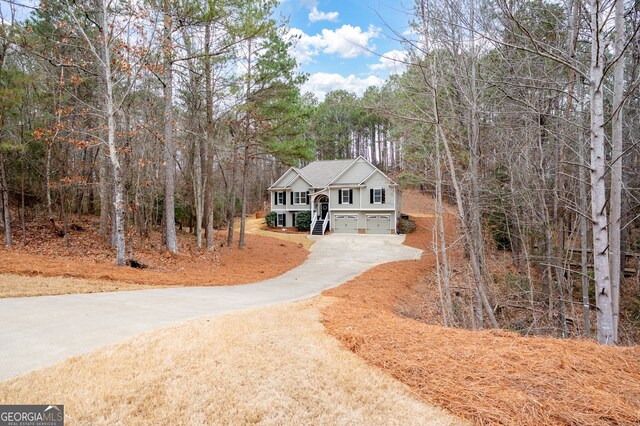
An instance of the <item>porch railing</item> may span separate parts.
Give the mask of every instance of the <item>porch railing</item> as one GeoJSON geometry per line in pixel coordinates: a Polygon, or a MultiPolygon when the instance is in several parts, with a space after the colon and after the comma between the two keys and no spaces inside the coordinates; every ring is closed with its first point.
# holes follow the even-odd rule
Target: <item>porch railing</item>
{"type": "Polygon", "coordinates": [[[326,231],[327,226],[329,221],[327,217],[325,217],[323,224],[322,236],[323,235],[324,235],[326,231]]]}
{"type": "Polygon", "coordinates": [[[310,226],[310,234],[313,234],[313,231],[318,218],[318,214],[316,213],[314,216],[310,226]]]}

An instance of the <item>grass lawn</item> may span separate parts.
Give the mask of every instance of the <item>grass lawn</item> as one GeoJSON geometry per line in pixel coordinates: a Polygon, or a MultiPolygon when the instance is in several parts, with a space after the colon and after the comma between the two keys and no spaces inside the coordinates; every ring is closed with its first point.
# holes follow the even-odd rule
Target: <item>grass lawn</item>
{"type": "Polygon", "coordinates": [[[150,285],[104,280],[90,280],[78,278],[60,277],[27,276],[11,274],[0,274],[0,298],[13,297],[23,297],[77,293],[89,293],[115,291],[136,290],[151,288],[158,288],[164,286],[150,285]]]}
{"type": "Polygon", "coordinates": [[[326,299],[317,299],[218,317],[203,318],[170,328],[145,334],[123,343],[0,383],[0,403],[64,403],[68,424],[336,424],[450,425],[463,423],[445,412],[418,400],[405,386],[379,370],[370,367],[361,359],[342,347],[337,340],[327,335],[319,321],[319,311],[326,299]]]}

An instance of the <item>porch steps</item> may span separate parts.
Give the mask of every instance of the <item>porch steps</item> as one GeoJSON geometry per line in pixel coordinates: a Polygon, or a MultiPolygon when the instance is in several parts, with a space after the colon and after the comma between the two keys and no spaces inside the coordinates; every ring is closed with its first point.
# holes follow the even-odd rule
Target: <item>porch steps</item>
{"type": "Polygon", "coordinates": [[[312,235],[323,235],[323,228],[324,220],[320,219],[318,220],[317,220],[314,227],[312,231],[312,235]]]}

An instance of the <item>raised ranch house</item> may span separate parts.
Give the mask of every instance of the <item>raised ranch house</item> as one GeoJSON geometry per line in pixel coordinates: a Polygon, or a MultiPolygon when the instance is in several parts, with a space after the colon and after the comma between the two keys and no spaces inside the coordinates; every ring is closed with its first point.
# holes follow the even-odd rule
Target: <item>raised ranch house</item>
{"type": "Polygon", "coordinates": [[[277,227],[294,227],[296,214],[302,211],[311,211],[311,234],[322,235],[329,229],[333,232],[342,233],[391,234],[396,233],[396,224],[400,213],[401,195],[398,185],[371,163],[362,157],[352,160],[315,161],[303,168],[290,168],[274,183],[269,188],[271,196],[271,210],[277,213],[277,227]]]}

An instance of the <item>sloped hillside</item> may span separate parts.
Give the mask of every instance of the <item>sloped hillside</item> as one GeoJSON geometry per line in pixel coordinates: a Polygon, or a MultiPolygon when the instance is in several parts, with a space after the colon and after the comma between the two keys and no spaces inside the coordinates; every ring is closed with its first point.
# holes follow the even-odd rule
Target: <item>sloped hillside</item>
{"type": "MultiPolygon", "coordinates": [[[[460,328],[446,328],[439,325],[438,292],[433,279],[435,259],[431,247],[433,220],[426,212],[422,217],[414,217],[418,225],[417,231],[407,236],[406,244],[426,250],[419,261],[404,261],[379,266],[340,287],[324,292],[335,301],[323,310],[323,321],[327,330],[353,352],[410,386],[425,401],[442,406],[457,415],[479,424],[629,424],[640,424],[640,347],[604,347],[589,341],[567,340],[545,337],[528,337],[502,330],[471,331],[460,328]]],[[[463,274],[465,258],[460,253],[452,256],[453,268],[463,274]]],[[[455,233],[455,215],[450,215],[447,224],[448,233],[455,233]]],[[[405,207],[429,202],[425,200],[411,200],[411,193],[405,207]]],[[[427,204],[421,210],[428,212],[427,204]]]]}

